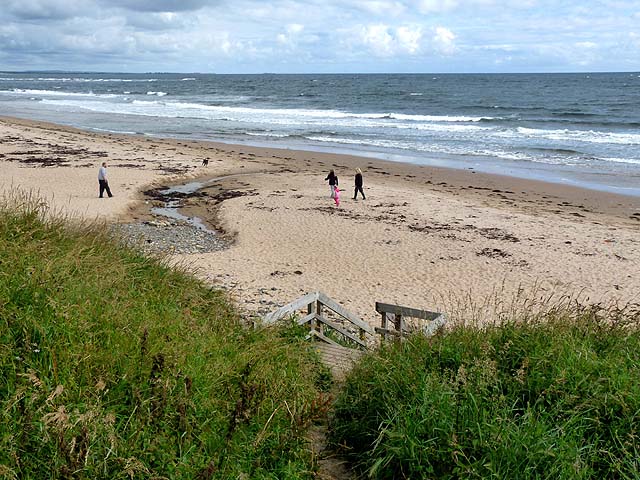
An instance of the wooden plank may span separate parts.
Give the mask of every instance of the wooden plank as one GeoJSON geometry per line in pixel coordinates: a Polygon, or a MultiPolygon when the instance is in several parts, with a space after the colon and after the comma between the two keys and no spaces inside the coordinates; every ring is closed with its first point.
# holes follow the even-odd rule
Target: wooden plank
{"type": "Polygon", "coordinates": [[[330,368],[334,377],[339,380],[343,380],[347,373],[364,353],[362,350],[348,349],[344,347],[336,346],[326,343],[318,343],[316,349],[320,356],[324,364],[330,368]]]}
{"type": "Polygon", "coordinates": [[[302,325],[310,321],[315,318],[316,315],[315,312],[313,312],[297,320],[296,322],[298,325],[302,325]]]}
{"type": "MultiPolygon", "coordinates": [[[[314,318],[315,319],[311,321],[311,325],[312,329],[317,330],[320,334],[324,335],[324,331],[323,328],[322,323],[318,324],[318,323],[315,316],[314,318]]],[[[316,302],[316,312],[318,317],[323,315],[322,314],[322,308],[323,306],[319,298],[316,302]]]]}
{"type": "Polygon", "coordinates": [[[443,326],[446,322],[446,317],[444,314],[440,314],[439,316],[432,321],[426,326],[421,330],[424,335],[430,336],[434,335],[439,328],[443,326]]]}
{"type": "MultiPolygon", "coordinates": [[[[446,316],[442,313],[438,318],[432,321],[426,326],[420,330],[415,332],[419,332],[424,335],[429,336],[434,335],[438,328],[442,327],[446,322],[446,316]]],[[[399,336],[402,334],[396,330],[387,328],[375,327],[376,333],[386,336],[388,335],[399,336]]]]}
{"type": "Polygon", "coordinates": [[[322,334],[315,330],[311,330],[309,336],[314,336],[323,341],[332,345],[336,346],[341,347],[338,343],[322,334]]]}
{"type": "Polygon", "coordinates": [[[386,333],[382,333],[387,331],[389,326],[389,323],[386,312],[380,312],[382,317],[381,320],[381,329],[375,328],[376,332],[383,334],[383,337],[385,341],[389,340],[388,336],[386,333]]]}
{"type": "Polygon", "coordinates": [[[374,329],[369,324],[350,312],[345,309],[340,305],[334,301],[325,294],[321,292],[317,292],[318,296],[318,300],[335,312],[348,320],[352,323],[368,333],[372,335],[375,333],[374,329]]]}
{"type": "Polygon", "coordinates": [[[387,335],[399,336],[402,335],[398,331],[391,329],[387,329],[379,327],[375,327],[376,334],[377,333],[378,333],[382,335],[385,335],[385,340],[387,335]]]}
{"type": "Polygon", "coordinates": [[[337,324],[327,319],[320,315],[316,315],[316,320],[328,326],[348,338],[360,345],[366,348],[367,347],[366,343],[359,339],[356,335],[349,332],[337,324]]]}
{"type": "Polygon", "coordinates": [[[299,310],[318,299],[318,292],[313,292],[305,295],[290,303],[263,317],[263,324],[271,324],[284,317],[293,315],[299,310]]]}
{"type": "Polygon", "coordinates": [[[375,304],[375,308],[378,313],[391,313],[398,315],[427,320],[434,320],[443,314],[439,312],[435,312],[416,309],[414,308],[376,302],[375,304]]]}

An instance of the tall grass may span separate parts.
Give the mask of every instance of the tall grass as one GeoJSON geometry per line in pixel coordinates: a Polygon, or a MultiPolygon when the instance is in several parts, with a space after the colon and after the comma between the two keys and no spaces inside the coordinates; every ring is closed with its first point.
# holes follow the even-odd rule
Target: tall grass
{"type": "Polygon", "coordinates": [[[344,390],[337,400],[332,427],[333,442],[358,464],[362,477],[387,479],[398,478],[532,478],[565,479],[640,478],[640,313],[631,306],[623,310],[575,306],[549,310],[545,316],[481,328],[462,324],[431,338],[416,336],[406,343],[387,346],[362,361],[349,377],[344,390]]]}
{"type": "Polygon", "coordinates": [[[50,214],[38,200],[19,193],[0,204],[0,478],[56,478],[312,478],[315,466],[303,435],[308,426],[322,411],[324,403],[316,381],[315,357],[290,332],[246,329],[222,294],[161,261],[147,258],[109,238],[103,225],[74,223],[50,214]]]}

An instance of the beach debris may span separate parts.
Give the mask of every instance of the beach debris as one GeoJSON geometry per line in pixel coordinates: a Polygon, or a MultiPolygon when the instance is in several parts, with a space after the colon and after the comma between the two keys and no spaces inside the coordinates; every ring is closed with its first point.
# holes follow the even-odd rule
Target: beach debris
{"type": "Polygon", "coordinates": [[[487,247],[476,253],[476,255],[481,256],[485,256],[491,258],[503,258],[511,256],[509,253],[502,250],[498,248],[491,248],[487,247]]]}

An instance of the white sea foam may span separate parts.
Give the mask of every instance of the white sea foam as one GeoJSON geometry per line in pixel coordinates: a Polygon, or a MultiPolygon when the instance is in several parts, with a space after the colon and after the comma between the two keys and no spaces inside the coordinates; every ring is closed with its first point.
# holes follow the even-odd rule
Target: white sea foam
{"type": "Polygon", "coordinates": [[[153,95],[158,96],[160,97],[165,96],[169,93],[166,92],[156,91],[150,91],[146,92],[146,95],[153,95]]]}
{"type": "MultiPolygon", "coordinates": [[[[517,134],[524,135],[530,137],[538,137],[551,140],[568,141],[575,141],[593,143],[613,144],[634,145],[640,145],[640,134],[636,133],[601,132],[602,131],[559,129],[560,130],[537,129],[518,127],[516,130],[517,134]]],[[[503,132],[503,135],[510,135],[510,132],[503,132]]]]}
{"type": "MultiPolygon", "coordinates": [[[[136,115],[167,118],[186,118],[245,123],[278,127],[289,130],[310,129],[325,130],[339,128],[346,130],[356,129],[364,133],[368,130],[385,131],[401,131],[404,136],[419,137],[421,132],[430,132],[438,136],[470,137],[476,133],[491,130],[489,126],[447,121],[452,117],[428,116],[420,116],[425,119],[435,119],[431,121],[399,120],[376,114],[354,114],[333,110],[275,109],[260,109],[245,107],[208,105],[160,100],[135,100],[128,102],[111,102],[95,100],[84,100],[66,99],[62,100],[42,99],[42,103],[88,110],[98,112],[128,115],[136,115]]],[[[284,131],[283,136],[289,135],[284,131]]]]}
{"type": "Polygon", "coordinates": [[[512,151],[499,148],[479,148],[470,150],[467,146],[451,145],[436,143],[397,141],[385,139],[373,139],[334,137],[318,135],[312,135],[305,138],[312,141],[337,145],[349,145],[378,148],[423,152],[427,153],[494,158],[505,160],[551,165],[562,165],[566,166],[590,164],[594,162],[609,162],[633,164],[640,164],[640,160],[615,158],[587,159],[571,158],[561,155],[537,155],[521,151],[512,151]]]}
{"type": "Polygon", "coordinates": [[[288,136],[290,135],[286,134],[271,132],[246,132],[246,135],[250,136],[263,137],[283,138],[290,137],[288,136]]]}
{"type": "Polygon", "coordinates": [[[77,97],[90,97],[113,98],[119,96],[114,94],[96,94],[92,92],[81,93],[79,92],[66,92],[58,90],[50,90],[28,89],[21,89],[15,88],[10,90],[4,90],[0,91],[0,94],[28,95],[31,96],[35,95],[42,96],[54,96],[77,97]]]}
{"type": "Polygon", "coordinates": [[[636,165],[640,165],[640,159],[625,158],[611,157],[605,157],[601,159],[609,162],[618,163],[636,165]]]}
{"type": "MultiPolygon", "coordinates": [[[[248,114],[254,117],[269,115],[275,117],[293,117],[339,119],[362,119],[385,120],[398,120],[422,122],[445,122],[449,123],[462,122],[478,122],[482,120],[489,120],[493,117],[447,116],[425,115],[415,115],[395,113],[357,113],[328,109],[324,110],[304,109],[272,108],[233,107],[220,105],[209,105],[185,102],[163,102],[162,105],[168,110],[177,111],[181,109],[192,113],[198,111],[217,112],[224,115],[243,114],[248,114]]],[[[148,92],[149,96],[158,92],[148,92]]]]}
{"type": "Polygon", "coordinates": [[[110,133],[121,134],[130,135],[134,135],[138,133],[134,131],[118,130],[105,129],[96,127],[89,127],[90,130],[101,132],[110,133]]]}
{"type": "Polygon", "coordinates": [[[112,82],[156,82],[159,80],[155,78],[125,79],[121,78],[92,78],[70,77],[39,77],[35,78],[27,77],[0,77],[0,81],[23,81],[56,82],[64,82],[62,83],[71,82],[85,83],[94,82],[99,83],[112,82]]]}

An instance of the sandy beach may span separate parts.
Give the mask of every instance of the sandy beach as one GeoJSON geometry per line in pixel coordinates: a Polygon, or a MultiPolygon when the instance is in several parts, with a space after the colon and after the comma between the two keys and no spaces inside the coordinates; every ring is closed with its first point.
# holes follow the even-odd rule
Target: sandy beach
{"type": "Polygon", "coordinates": [[[152,220],[149,208],[158,202],[149,192],[165,185],[220,178],[209,186],[183,199],[185,214],[199,217],[229,240],[229,247],[215,252],[173,255],[172,260],[188,265],[200,278],[223,287],[249,316],[269,312],[308,292],[320,290],[374,325],[379,323],[373,306],[377,301],[439,311],[483,319],[490,310],[508,308],[514,298],[559,298],[566,295],[586,303],[624,303],[640,301],[640,199],[560,185],[484,174],[470,170],[443,169],[341,155],[87,132],[61,126],[3,117],[0,121],[0,191],[5,193],[15,187],[36,192],[57,211],[89,219],[103,219],[114,224],[152,220]],[[102,161],[108,162],[109,182],[115,198],[98,199],[97,170],[102,161]],[[334,206],[325,177],[334,168],[343,189],[340,207],[334,206]],[[366,200],[352,200],[355,167],[363,169],[366,200]]]}

